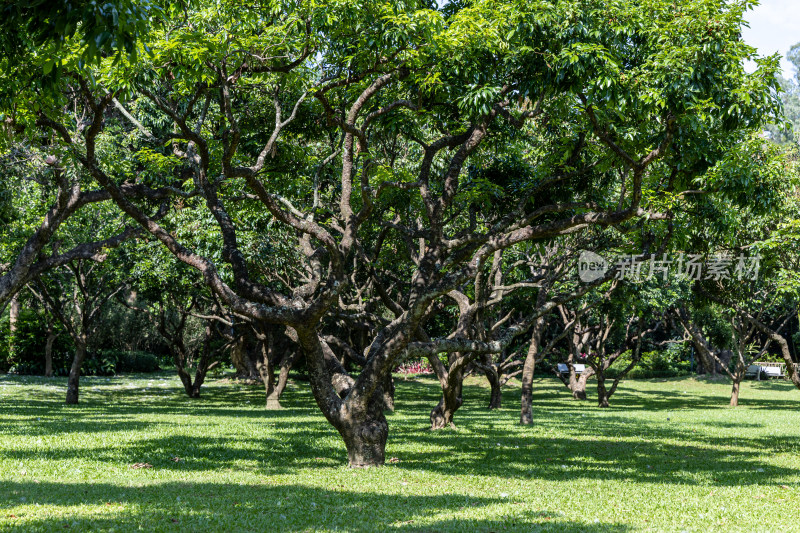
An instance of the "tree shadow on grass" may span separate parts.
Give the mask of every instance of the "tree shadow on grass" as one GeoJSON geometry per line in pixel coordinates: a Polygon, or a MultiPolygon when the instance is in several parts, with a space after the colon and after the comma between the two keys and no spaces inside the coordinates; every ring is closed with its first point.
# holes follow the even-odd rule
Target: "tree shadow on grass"
{"type": "MultiPolygon", "coordinates": [[[[617,391],[611,399],[611,406],[630,408],[640,410],[651,410],[662,411],[685,409],[720,410],[729,408],[730,392],[727,388],[725,392],[720,391],[720,395],[698,394],[694,393],[685,395],[670,396],[663,391],[639,390],[634,392],[623,390],[617,391]]],[[[785,400],[754,397],[748,397],[744,392],[739,401],[739,407],[743,408],[761,410],[792,410],[800,407],[800,390],[795,400],[790,398],[785,400]]],[[[791,393],[792,389],[781,389],[777,391],[791,393]]],[[[594,401],[590,397],[589,404],[596,406],[594,401]]]]}
{"type": "MultiPolygon", "coordinates": [[[[602,421],[603,431],[591,419],[571,435],[564,428],[551,432],[552,427],[491,426],[491,419],[472,415],[458,430],[422,431],[407,422],[393,423],[387,453],[401,459],[393,468],[440,474],[554,480],[601,479],[653,484],[738,486],[796,484],[789,479],[798,471],[774,465],[765,459],[765,454],[797,451],[797,442],[787,437],[728,438],[694,434],[681,428],[659,428],[631,422],[623,417],[607,416],[602,421]]],[[[227,469],[264,475],[291,474],[345,464],[344,447],[335,431],[322,420],[301,425],[274,425],[248,435],[239,434],[217,437],[178,434],[166,436],[137,438],[108,447],[74,444],[44,451],[47,460],[65,464],[72,461],[83,461],[112,468],[125,468],[134,463],[151,463],[156,469],[177,472],[214,472],[227,469]]],[[[6,459],[24,462],[38,455],[34,448],[19,447],[3,452],[6,459]]]]}
{"type": "MultiPolygon", "coordinates": [[[[642,411],[672,411],[684,409],[719,410],[729,409],[730,392],[727,388],[718,395],[690,393],[685,395],[681,394],[670,394],[665,391],[641,390],[631,391],[620,387],[610,399],[611,407],[642,411]]],[[[797,409],[800,405],[800,390],[795,400],[790,397],[793,388],[785,388],[781,387],[774,392],[786,392],[789,396],[786,400],[755,397],[748,397],[745,392],[739,399],[740,407],[759,410],[776,410],[797,409]]],[[[567,411],[588,408],[593,409],[597,408],[596,396],[593,388],[587,387],[587,393],[588,399],[584,401],[576,401],[565,404],[552,404],[553,400],[560,400],[567,399],[569,393],[564,386],[564,390],[557,393],[549,388],[546,393],[553,410],[567,411]]],[[[533,399],[542,399],[541,391],[533,399]]]]}
{"type": "Polygon", "coordinates": [[[208,437],[193,435],[176,435],[146,438],[117,443],[113,446],[88,446],[76,444],[60,447],[51,447],[44,452],[37,452],[29,448],[6,449],[3,454],[5,458],[25,462],[35,457],[66,464],[77,461],[86,461],[101,469],[126,468],[137,463],[148,463],[157,469],[178,472],[213,472],[225,469],[252,472],[264,475],[291,474],[306,468],[312,469],[329,466],[340,466],[345,464],[344,446],[339,444],[336,431],[320,423],[310,428],[272,428],[264,435],[246,438],[241,435],[229,437],[208,437]]]}
{"type": "Polygon", "coordinates": [[[492,436],[482,441],[457,439],[443,434],[435,437],[421,437],[427,445],[437,444],[444,448],[457,448],[459,452],[458,465],[452,465],[446,454],[427,454],[425,458],[403,455],[402,468],[447,474],[465,473],[481,476],[502,475],[507,478],[528,479],[544,479],[567,482],[580,479],[598,479],[647,484],[690,485],[709,485],[738,487],[752,485],[799,485],[790,478],[796,478],[798,471],[769,464],[757,450],[745,452],[691,445],[680,445],[646,442],[637,443],[605,441],[595,438],[575,438],[527,439],[523,436],[492,436]],[[483,465],[503,465],[493,469],[483,465]]]}
{"type": "MultiPolygon", "coordinates": [[[[292,387],[286,390],[283,400],[287,410],[267,411],[259,408],[265,401],[263,386],[238,385],[234,387],[210,384],[203,388],[201,398],[188,398],[177,380],[172,380],[174,386],[151,389],[145,385],[132,388],[128,382],[122,390],[114,384],[87,386],[82,387],[80,405],[64,405],[64,393],[59,386],[7,397],[0,396],[0,416],[19,419],[15,421],[7,419],[3,422],[27,425],[26,432],[43,435],[62,430],[68,425],[70,431],[95,431],[103,428],[104,422],[118,421],[118,430],[129,430],[141,427],[140,423],[126,421],[126,417],[137,417],[143,415],[233,417],[257,420],[280,419],[312,415],[322,417],[315,405],[310,391],[292,387]],[[102,417],[103,422],[91,423],[93,418],[102,417]]],[[[110,429],[111,424],[106,424],[106,429],[110,429]]]]}
{"type": "Polygon", "coordinates": [[[427,496],[403,494],[401,490],[380,493],[349,490],[342,486],[322,488],[299,485],[248,485],[190,482],[147,483],[134,487],[102,483],[60,483],[0,482],[0,530],[5,525],[28,530],[85,530],[208,531],[279,531],[284,532],[326,530],[362,532],[375,531],[430,532],[545,531],[622,532],[630,530],[625,524],[576,521],[568,518],[558,509],[541,509],[521,500],[498,496],[477,497],[464,494],[446,494],[427,496]],[[37,515],[41,506],[46,506],[48,517],[37,515]]]}
{"type": "MultiPolygon", "coordinates": [[[[489,412],[473,399],[487,396],[485,387],[465,386],[464,397],[472,397],[456,415],[457,430],[419,431],[407,425],[396,427],[391,438],[402,443],[413,439],[415,443],[459,452],[458,470],[476,475],[492,475],[497,473],[491,465],[503,465],[503,474],[511,477],[555,479],[599,478],[634,482],[691,485],[706,484],[736,486],[762,484],[797,484],[786,480],[797,476],[800,470],[781,468],[770,464],[765,454],[797,451],[800,446],[791,435],[759,435],[758,430],[764,427],[757,415],[747,420],[724,421],[700,419],[696,424],[669,422],[669,411],[678,411],[682,408],[706,410],[712,405],[726,410],[714,396],[693,394],[684,399],[671,399],[667,392],[660,393],[663,398],[649,396],[650,391],[643,391],[644,399],[634,394],[614,403],[610,409],[600,409],[588,402],[573,401],[564,395],[559,400],[552,397],[552,387],[540,383],[534,398],[534,425],[517,426],[519,392],[506,393],[504,400],[515,407],[489,412]],[[663,421],[627,416],[631,410],[664,412],[663,421]]],[[[414,457],[400,465],[404,468],[417,468],[444,473],[455,473],[446,451],[441,457],[414,457]]],[[[788,400],[754,399],[755,409],[785,409],[796,406],[788,400]]]]}
{"type": "MultiPolygon", "coordinates": [[[[401,457],[398,468],[447,474],[568,480],[586,478],[669,484],[716,484],[734,486],[757,484],[793,484],[785,479],[798,473],[796,469],[777,468],[765,461],[764,453],[796,452],[794,440],[788,435],[746,435],[761,426],[757,420],[722,422],[711,420],[695,426],[665,421],[637,418],[626,413],[653,409],[676,410],[681,406],[704,410],[709,397],[694,394],[680,402],[664,392],[665,400],[643,391],[641,396],[622,394],[609,410],[562,397],[554,399],[547,384],[540,384],[534,397],[535,423],[531,426],[518,426],[518,390],[504,396],[509,407],[491,412],[484,408],[488,389],[473,385],[465,386],[466,405],[455,415],[459,430],[427,431],[427,415],[439,397],[438,383],[397,381],[399,413],[389,416],[390,433],[387,455],[401,457]],[[743,430],[734,437],[702,431],[703,425],[722,430],[743,430]]],[[[206,398],[198,400],[136,399],[133,393],[126,403],[106,404],[89,395],[86,405],[69,408],[50,398],[34,401],[0,398],[0,411],[25,417],[2,422],[13,433],[29,435],[129,431],[155,433],[108,447],[69,445],[47,449],[47,458],[54,461],[87,460],[127,468],[131,463],[148,462],[159,468],[180,471],[199,471],[236,468],[268,475],[345,464],[344,446],[338,435],[318,412],[309,391],[298,387],[286,394],[284,411],[266,411],[243,406],[242,398],[264,398],[261,388],[231,391],[221,387],[209,387],[206,398]],[[219,417],[213,424],[235,424],[238,419],[248,424],[248,430],[222,431],[221,435],[198,434],[198,428],[158,434],[172,416],[219,417]]],[[[20,447],[5,450],[7,458],[23,461],[38,453],[34,448],[20,447]]]]}

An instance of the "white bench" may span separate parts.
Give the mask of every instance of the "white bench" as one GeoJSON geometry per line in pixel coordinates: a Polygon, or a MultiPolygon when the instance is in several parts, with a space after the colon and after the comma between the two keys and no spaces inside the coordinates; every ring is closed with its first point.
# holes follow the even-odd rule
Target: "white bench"
{"type": "MultiPolygon", "coordinates": [[[[568,375],[570,372],[569,365],[560,362],[557,366],[558,373],[562,375],[568,375]]],[[[576,375],[579,375],[585,372],[585,364],[574,364],[572,365],[575,370],[576,375]]]]}
{"type": "Polygon", "coordinates": [[[758,380],[759,380],[763,377],[767,379],[772,378],[783,378],[784,374],[780,366],[772,366],[750,365],[745,372],[745,377],[753,377],[758,380]]]}

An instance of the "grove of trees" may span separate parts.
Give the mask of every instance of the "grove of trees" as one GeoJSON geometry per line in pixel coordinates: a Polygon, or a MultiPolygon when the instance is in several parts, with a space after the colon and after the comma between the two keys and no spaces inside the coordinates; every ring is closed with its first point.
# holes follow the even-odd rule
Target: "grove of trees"
{"type": "Polygon", "coordinates": [[[738,0],[536,1],[505,0],[364,2],[318,1],[126,2],[108,3],[87,24],[42,2],[7,8],[8,42],[0,71],[0,228],[0,369],[23,371],[23,353],[47,354],[71,352],[67,403],[79,403],[79,379],[88,353],[157,351],[170,357],[189,397],[200,398],[207,371],[232,363],[240,377],[264,382],[267,408],[277,408],[292,368],[305,375],[321,413],[343,438],[351,467],[382,465],[390,432],[385,411],[395,408],[392,371],[413,360],[429,363],[443,394],[429,416],[433,431],[457,425],[467,374],[484,375],[490,384],[489,409],[501,407],[502,388],[518,377],[521,387],[520,424],[532,423],[533,374],[565,362],[569,371],[559,375],[576,399],[585,400],[588,380],[596,380],[598,406],[607,408],[625,377],[666,354],[692,355],[700,372],[731,377],[733,406],[749,363],[773,356],[800,389],[797,361],[800,217],[796,144],[791,135],[794,83],[779,78],[778,57],[758,57],[740,36],[747,2],[738,0]],[[609,259],[609,268],[588,282],[577,275],[582,251],[609,259]]]}

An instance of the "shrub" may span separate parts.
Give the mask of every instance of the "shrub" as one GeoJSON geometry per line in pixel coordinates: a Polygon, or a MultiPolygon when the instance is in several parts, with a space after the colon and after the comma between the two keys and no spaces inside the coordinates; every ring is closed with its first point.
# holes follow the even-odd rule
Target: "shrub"
{"type": "MultiPolygon", "coordinates": [[[[12,342],[9,325],[9,319],[7,314],[0,319],[0,372],[10,372],[22,374],[44,374],[45,368],[45,347],[47,335],[47,321],[43,312],[31,309],[23,309],[20,314],[13,340],[14,352],[9,352],[12,342]]],[[[53,346],[53,369],[55,375],[62,375],[63,369],[67,368],[72,359],[73,347],[72,341],[59,325],[55,328],[60,333],[53,346]]]]}
{"type": "Polygon", "coordinates": [[[133,372],[149,373],[159,370],[158,357],[151,353],[139,351],[107,350],[101,350],[99,353],[101,354],[100,359],[113,364],[114,373],[119,373],[124,372],[128,373],[133,372]]]}
{"type": "MultiPolygon", "coordinates": [[[[628,373],[627,378],[640,379],[677,377],[691,374],[691,362],[685,359],[682,346],[672,344],[665,350],[644,352],[638,364],[628,373]]],[[[630,361],[631,353],[627,352],[620,357],[608,372],[609,377],[616,377],[622,369],[626,368],[630,361]]]]}

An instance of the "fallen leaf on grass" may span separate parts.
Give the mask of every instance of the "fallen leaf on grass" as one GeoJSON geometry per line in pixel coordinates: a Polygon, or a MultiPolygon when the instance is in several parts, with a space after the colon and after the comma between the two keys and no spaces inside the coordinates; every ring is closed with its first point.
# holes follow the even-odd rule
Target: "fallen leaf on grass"
{"type": "Polygon", "coordinates": [[[172,457],[171,460],[175,462],[181,462],[182,460],[181,458],[177,457],[172,457]]]}
{"type": "Polygon", "coordinates": [[[130,468],[135,469],[148,469],[153,467],[151,464],[147,463],[135,463],[130,466],[130,468]]]}
{"type": "Polygon", "coordinates": [[[391,463],[399,463],[400,461],[400,459],[396,457],[391,457],[388,462],[391,463]]]}
{"type": "Polygon", "coordinates": [[[781,485],[779,486],[783,489],[789,490],[790,488],[789,486],[785,485],[781,485]]]}

